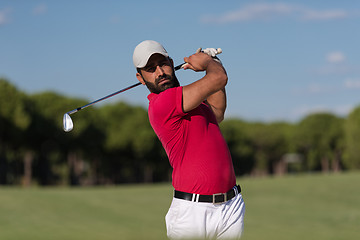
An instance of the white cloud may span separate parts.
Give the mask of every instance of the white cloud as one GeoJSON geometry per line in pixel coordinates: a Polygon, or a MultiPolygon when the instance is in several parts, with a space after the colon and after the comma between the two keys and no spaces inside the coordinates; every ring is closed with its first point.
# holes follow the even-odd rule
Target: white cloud
{"type": "Polygon", "coordinates": [[[347,11],[339,9],[336,9],[332,10],[325,10],[321,11],[311,10],[304,10],[302,15],[301,18],[305,20],[328,20],[345,18],[349,16],[350,15],[347,11]]]}
{"type": "Polygon", "coordinates": [[[310,73],[318,75],[344,75],[348,77],[350,73],[352,75],[356,75],[360,74],[360,66],[357,64],[352,64],[347,61],[347,57],[346,56],[343,52],[339,51],[332,51],[334,52],[330,52],[324,56],[325,64],[321,66],[316,66],[309,70],[310,73]]]}
{"type": "Polygon", "coordinates": [[[315,20],[329,20],[345,18],[351,15],[349,11],[344,10],[340,9],[320,10],[316,10],[301,6],[292,4],[282,3],[264,3],[260,4],[251,4],[232,11],[215,16],[215,15],[209,16],[211,15],[203,16],[201,19],[202,22],[207,23],[217,23],[224,24],[222,23],[241,22],[253,20],[265,20],[277,18],[282,17],[291,17],[300,20],[314,21],[315,20]]]}
{"type": "Polygon", "coordinates": [[[35,15],[39,15],[43,14],[47,12],[47,6],[45,4],[41,4],[37,6],[33,9],[32,13],[35,15]]]}
{"type": "Polygon", "coordinates": [[[327,62],[332,63],[339,63],[344,62],[346,58],[344,54],[343,53],[339,51],[334,51],[336,52],[331,52],[326,55],[326,58],[327,62]]]}
{"type": "Polygon", "coordinates": [[[360,89],[360,79],[348,79],[346,80],[345,80],[344,84],[345,88],[352,89],[360,89]]]}
{"type": "Polygon", "coordinates": [[[293,88],[292,91],[291,89],[292,94],[299,96],[317,95],[321,94],[325,95],[332,94],[336,92],[341,89],[339,87],[333,84],[324,84],[314,83],[310,83],[310,84],[306,86],[293,88]]]}
{"type": "Polygon", "coordinates": [[[11,11],[11,9],[10,8],[6,8],[1,10],[0,11],[0,26],[3,25],[4,25],[10,22],[10,18],[9,15],[11,11]]]}
{"type": "Polygon", "coordinates": [[[320,75],[335,75],[333,74],[340,75],[349,74],[355,72],[357,72],[357,68],[349,65],[345,65],[341,64],[332,65],[328,64],[330,65],[322,66],[312,70],[313,73],[320,75]]]}

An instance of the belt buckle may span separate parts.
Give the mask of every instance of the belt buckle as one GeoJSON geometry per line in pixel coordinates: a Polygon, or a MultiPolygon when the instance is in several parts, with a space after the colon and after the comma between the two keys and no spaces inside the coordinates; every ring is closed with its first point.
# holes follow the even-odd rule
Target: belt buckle
{"type": "Polygon", "coordinates": [[[225,193],[218,193],[211,195],[213,196],[212,203],[215,204],[219,204],[227,201],[227,194],[225,193]],[[224,197],[224,201],[222,202],[217,203],[215,202],[216,198],[216,196],[220,196],[223,195],[224,197]]]}

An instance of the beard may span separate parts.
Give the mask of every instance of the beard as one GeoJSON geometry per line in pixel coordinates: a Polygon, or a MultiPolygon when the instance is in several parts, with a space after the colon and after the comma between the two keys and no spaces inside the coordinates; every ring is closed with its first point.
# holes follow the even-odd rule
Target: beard
{"type": "Polygon", "coordinates": [[[173,75],[164,74],[155,79],[155,83],[153,83],[149,82],[144,79],[146,85],[150,92],[157,94],[158,94],[170,88],[177,87],[181,86],[180,85],[178,80],[174,73],[171,74],[173,75]],[[160,85],[161,82],[165,80],[167,80],[169,81],[160,85]]]}

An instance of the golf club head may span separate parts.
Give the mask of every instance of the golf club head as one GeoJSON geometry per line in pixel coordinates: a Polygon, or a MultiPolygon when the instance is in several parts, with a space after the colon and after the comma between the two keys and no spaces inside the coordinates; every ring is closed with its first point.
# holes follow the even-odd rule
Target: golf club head
{"type": "Polygon", "coordinates": [[[63,120],[63,128],[65,132],[70,132],[73,128],[73,122],[69,114],[67,112],[65,115],[64,113],[63,120]]]}

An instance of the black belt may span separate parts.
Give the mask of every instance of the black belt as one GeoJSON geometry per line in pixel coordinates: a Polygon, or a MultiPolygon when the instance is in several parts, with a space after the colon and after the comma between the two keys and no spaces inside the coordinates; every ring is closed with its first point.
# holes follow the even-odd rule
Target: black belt
{"type": "Polygon", "coordinates": [[[174,197],[180,199],[196,202],[216,203],[222,203],[228,201],[241,192],[241,188],[238,184],[236,186],[227,192],[225,193],[219,193],[211,195],[204,195],[188,193],[175,190],[174,191],[174,197]]]}

